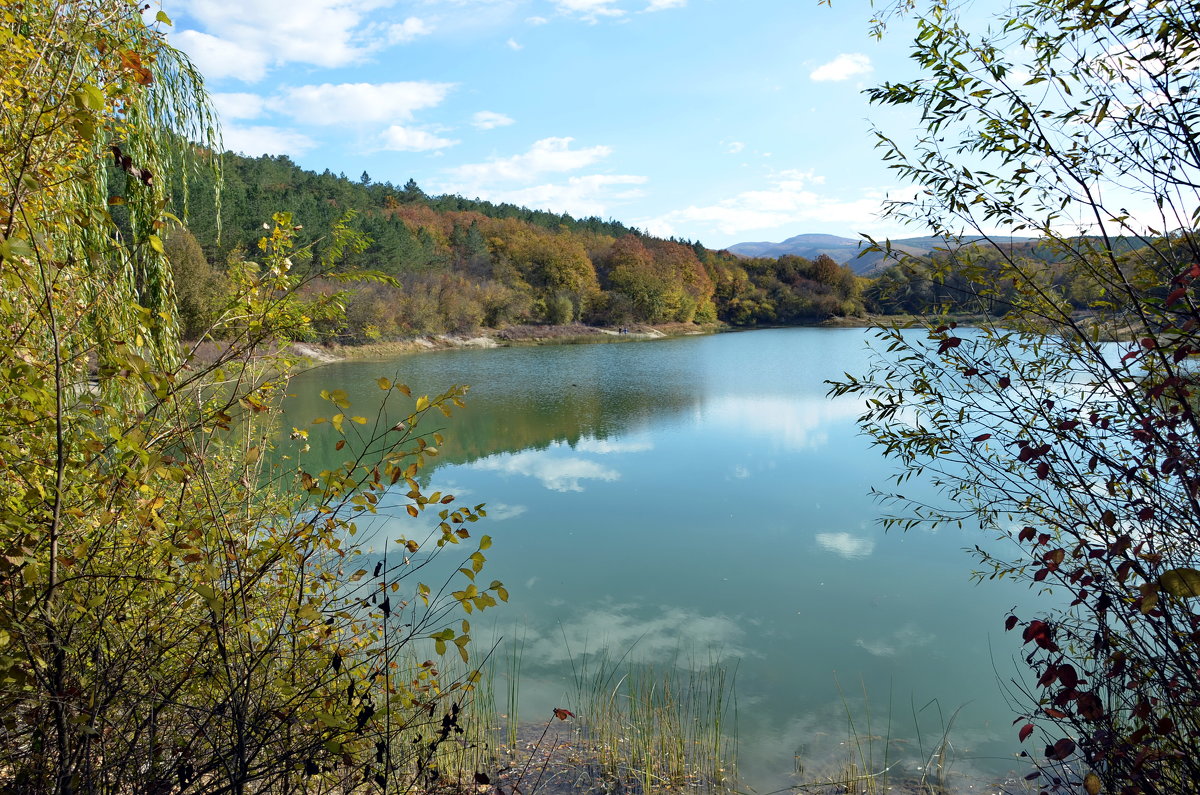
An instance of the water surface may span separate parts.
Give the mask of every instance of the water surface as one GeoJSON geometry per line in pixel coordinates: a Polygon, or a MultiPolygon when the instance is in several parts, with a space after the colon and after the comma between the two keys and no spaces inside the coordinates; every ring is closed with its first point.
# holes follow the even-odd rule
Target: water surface
{"type": "MultiPolygon", "coordinates": [[[[848,713],[865,734],[865,710],[873,714],[872,732],[899,738],[918,748],[913,716],[917,716],[925,748],[960,706],[952,736],[961,772],[1008,770],[1017,744],[999,684],[1014,677],[1018,640],[1002,631],[1003,617],[1029,593],[1008,583],[972,583],[974,562],[964,548],[988,540],[975,529],[883,533],[875,524],[886,509],[868,496],[872,486],[887,490],[896,471],[857,431],[858,401],[828,398],[826,379],[865,370],[871,332],[857,329],[780,329],[646,342],[431,353],[382,362],[337,363],[314,370],[293,382],[290,423],[325,413],[315,395],[320,388],[345,388],[361,413],[380,395],[374,379],[382,375],[408,383],[416,393],[437,393],[456,383],[471,384],[467,408],[445,423],[443,454],[427,472],[432,486],[488,506],[489,516],[477,529],[494,537],[486,574],[507,584],[511,603],[476,619],[508,638],[523,638],[522,718],[539,718],[569,699],[571,657],[606,650],[651,661],[720,659],[736,667],[742,774],[760,792],[787,786],[798,752],[812,767],[843,750],[848,713]]],[[[907,496],[923,496],[921,484],[905,483],[907,496]]]]}

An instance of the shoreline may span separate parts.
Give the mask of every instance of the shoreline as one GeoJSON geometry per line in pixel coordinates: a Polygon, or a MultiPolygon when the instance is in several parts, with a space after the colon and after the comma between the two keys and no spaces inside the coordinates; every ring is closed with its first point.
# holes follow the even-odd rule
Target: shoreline
{"type": "MultiPolygon", "coordinates": [[[[867,315],[856,317],[834,317],[817,323],[741,327],[718,323],[699,325],[690,323],[648,324],[632,324],[624,329],[592,326],[577,323],[566,325],[517,325],[499,329],[483,328],[467,333],[424,335],[405,339],[348,345],[338,343],[292,342],[279,347],[276,352],[288,351],[307,360],[313,366],[345,361],[373,360],[431,352],[527,346],[618,343],[776,328],[869,328],[916,321],[916,316],[894,315],[867,315]]],[[[198,343],[186,343],[196,347],[190,352],[196,361],[203,362],[215,357],[222,344],[212,342],[198,343]]]]}
{"type": "Polygon", "coordinates": [[[450,350],[499,348],[504,347],[576,344],[601,344],[650,340],[674,337],[714,334],[735,329],[723,324],[700,325],[676,323],[660,325],[633,324],[624,333],[618,329],[575,324],[554,326],[521,325],[497,329],[479,329],[472,333],[427,335],[401,340],[351,345],[320,343],[293,343],[290,347],[293,352],[311,360],[316,365],[336,362],[388,358],[395,356],[450,350]]]}

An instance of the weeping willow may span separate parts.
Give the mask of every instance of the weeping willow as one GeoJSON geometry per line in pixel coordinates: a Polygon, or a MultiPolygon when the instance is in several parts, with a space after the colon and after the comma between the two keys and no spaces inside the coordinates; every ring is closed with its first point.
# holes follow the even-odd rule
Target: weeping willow
{"type": "Polygon", "coordinates": [[[173,180],[186,180],[190,171],[211,162],[218,135],[201,76],[185,56],[167,44],[164,31],[171,21],[161,11],[151,20],[140,5],[123,0],[0,0],[0,236],[0,319],[10,331],[10,343],[31,355],[56,350],[59,360],[78,370],[110,361],[116,344],[159,365],[169,366],[177,353],[171,278],[160,234],[171,217],[166,211],[173,180]]]}

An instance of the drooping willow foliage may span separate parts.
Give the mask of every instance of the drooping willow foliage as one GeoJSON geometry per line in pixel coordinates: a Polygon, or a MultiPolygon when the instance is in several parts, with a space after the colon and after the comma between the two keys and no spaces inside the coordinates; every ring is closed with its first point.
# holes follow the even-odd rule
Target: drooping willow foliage
{"type": "Polygon", "coordinates": [[[138,4],[106,1],[4,0],[0,44],[0,226],[5,294],[22,303],[54,305],[58,329],[30,327],[22,340],[33,346],[57,345],[75,366],[107,349],[114,340],[167,359],[175,355],[170,269],[161,249],[167,199],[173,180],[186,180],[189,169],[206,166],[206,154],[217,150],[217,126],[206,100],[202,78],[185,56],[164,43],[165,15],[148,25],[138,4]]]}

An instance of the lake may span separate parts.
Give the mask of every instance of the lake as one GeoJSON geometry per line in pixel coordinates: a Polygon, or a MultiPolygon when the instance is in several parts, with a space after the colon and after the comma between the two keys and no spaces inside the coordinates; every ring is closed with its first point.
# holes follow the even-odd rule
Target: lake
{"type": "MultiPolygon", "coordinates": [[[[872,733],[898,738],[897,751],[929,750],[955,711],[952,757],[964,791],[1018,765],[1013,711],[1005,703],[1000,684],[1018,677],[1019,638],[1003,632],[1003,619],[1014,605],[1032,601],[1028,589],[1009,582],[972,583],[973,558],[964,548],[991,541],[976,529],[884,533],[875,523],[888,509],[868,496],[872,486],[888,491],[897,465],[882,458],[857,431],[858,401],[827,398],[825,380],[866,369],[869,330],[795,328],[610,344],[446,351],[383,361],[334,363],[303,374],[292,383],[288,422],[298,425],[327,411],[316,396],[320,388],[346,390],[362,415],[379,399],[378,376],[404,381],[416,394],[441,392],[454,383],[471,384],[466,408],[444,423],[443,452],[425,472],[432,487],[487,506],[489,517],[472,529],[494,538],[484,576],[506,582],[511,602],[474,618],[477,638],[484,628],[521,643],[520,719],[541,720],[572,696],[571,660],[605,652],[655,662],[720,659],[735,672],[742,775],[760,793],[790,785],[797,753],[811,771],[844,752],[848,714],[862,734],[869,709],[872,733]]],[[[902,488],[909,497],[934,495],[911,481],[902,488]]]]}

